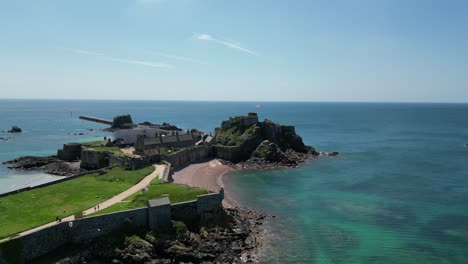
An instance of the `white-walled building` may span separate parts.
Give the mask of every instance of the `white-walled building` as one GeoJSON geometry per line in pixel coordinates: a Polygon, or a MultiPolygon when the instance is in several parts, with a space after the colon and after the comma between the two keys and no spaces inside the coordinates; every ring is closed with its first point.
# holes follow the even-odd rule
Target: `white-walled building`
{"type": "Polygon", "coordinates": [[[138,135],[144,135],[146,139],[147,138],[155,138],[156,134],[160,132],[160,129],[154,127],[138,126],[138,127],[131,129],[120,129],[113,132],[113,135],[114,139],[121,139],[123,140],[122,144],[135,144],[137,140],[138,135]]]}

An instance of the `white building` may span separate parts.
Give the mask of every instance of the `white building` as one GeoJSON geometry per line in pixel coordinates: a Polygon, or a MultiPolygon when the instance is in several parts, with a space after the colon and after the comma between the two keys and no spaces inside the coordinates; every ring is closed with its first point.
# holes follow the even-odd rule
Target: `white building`
{"type": "Polygon", "coordinates": [[[122,144],[135,144],[137,140],[138,135],[144,135],[146,139],[147,138],[155,138],[156,134],[160,132],[160,129],[152,127],[140,126],[137,127],[132,129],[120,129],[113,132],[113,136],[114,140],[117,139],[121,139],[123,140],[122,144]]]}

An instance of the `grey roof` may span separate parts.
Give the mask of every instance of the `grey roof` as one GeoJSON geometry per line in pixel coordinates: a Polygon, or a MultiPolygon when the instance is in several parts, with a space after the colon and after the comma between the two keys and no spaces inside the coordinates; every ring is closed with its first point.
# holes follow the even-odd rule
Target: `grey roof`
{"type": "Polygon", "coordinates": [[[170,205],[170,201],[168,197],[162,197],[164,198],[148,200],[148,203],[149,207],[153,207],[165,205],[170,205]]]}
{"type": "Polygon", "coordinates": [[[158,138],[147,138],[149,139],[144,139],[144,145],[157,145],[161,144],[161,140],[158,138]]]}
{"type": "Polygon", "coordinates": [[[183,134],[179,135],[179,140],[182,141],[192,141],[193,139],[192,135],[188,134],[183,134]]]}
{"type": "Polygon", "coordinates": [[[164,143],[169,143],[176,142],[178,141],[176,136],[164,136],[166,137],[162,137],[163,144],[164,143]]]}

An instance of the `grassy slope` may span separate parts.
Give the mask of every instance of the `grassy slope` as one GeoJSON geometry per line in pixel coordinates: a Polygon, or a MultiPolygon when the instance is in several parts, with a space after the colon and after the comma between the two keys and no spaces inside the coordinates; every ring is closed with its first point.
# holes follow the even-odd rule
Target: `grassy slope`
{"type": "Polygon", "coordinates": [[[110,198],[115,195],[128,189],[154,170],[154,166],[135,171],[125,171],[117,167],[104,175],[92,174],[81,177],[49,186],[15,194],[0,198],[0,238],[8,237],[14,234],[55,220],[56,216],[65,217],[92,207],[97,204],[110,198]]]}
{"type": "Polygon", "coordinates": [[[170,199],[171,203],[177,203],[196,199],[196,196],[208,193],[206,190],[198,188],[189,187],[185,185],[172,183],[168,184],[162,183],[162,181],[158,179],[154,179],[150,185],[149,191],[145,193],[139,192],[129,197],[123,201],[103,210],[100,211],[92,215],[97,215],[126,210],[144,207],[146,207],[148,199],[155,199],[163,197],[163,194],[168,194],[170,199]]]}
{"type": "Polygon", "coordinates": [[[228,129],[223,129],[218,132],[217,138],[216,138],[219,144],[227,146],[236,146],[240,145],[243,141],[247,140],[253,133],[254,129],[255,126],[253,125],[245,129],[241,128],[240,129],[240,125],[234,125],[234,126],[228,129]]]}

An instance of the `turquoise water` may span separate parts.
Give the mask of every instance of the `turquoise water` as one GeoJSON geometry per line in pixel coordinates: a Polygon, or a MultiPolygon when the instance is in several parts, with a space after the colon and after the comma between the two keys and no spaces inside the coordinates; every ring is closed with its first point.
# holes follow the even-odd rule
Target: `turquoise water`
{"type": "MultiPolygon", "coordinates": [[[[270,244],[265,254],[265,263],[468,263],[468,148],[462,145],[468,144],[468,104],[377,104],[355,103],[263,103],[261,108],[255,109],[256,103],[163,102],[73,101],[47,101],[1,100],[0,105],[0,130],[6,130],[12,125],[18,125],[26,131],[9,142],[0,142],[0,161],[27,154],[40,155],[53,154],[63,143],[102,137],[107,134],[100,131],[101,125],[78,120],[78,114],[94,115],[105,118],[124,113],[131,113],[135,121],[173,122],[185,129],[195,127],[208,132],[228,117],[258,110],[260,118],[268,118],[277,122],[294,125],[306,143],[324,151],[338,151],[342,154],[336,158],[321,158],[296,169],[255,172],[238,172],[228,178],[240,201],[251,207],[267,211],[277,216],[271,221],[272,231],[268,239],[270,244]],[[66,134],[84,132],[82,137],[66,134]]],[[[0,165],[0,192],[28,183],[29,174],[13,172],[0,165]]]]}

